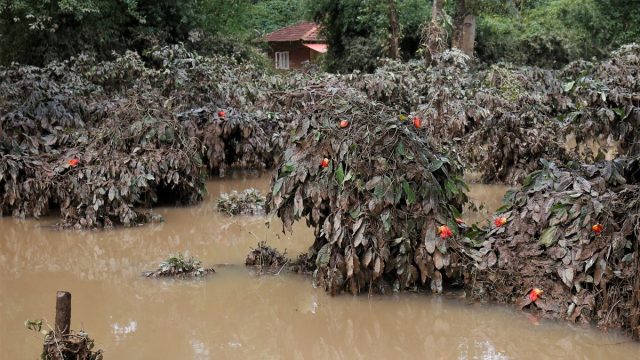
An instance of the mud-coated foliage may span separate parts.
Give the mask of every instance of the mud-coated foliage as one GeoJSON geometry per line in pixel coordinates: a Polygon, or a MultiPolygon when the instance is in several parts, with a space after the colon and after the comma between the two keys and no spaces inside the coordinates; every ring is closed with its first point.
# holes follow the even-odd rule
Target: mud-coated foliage
{"type": "Polygon", "coordinates": [[[563,90],[572,100],[571,107],[564,117],[565,122],[571,130],[575,132],[578,141],[593,138],[595,133],[606,135],[597,140],[605,147],[608,141],[613,141],[617,143],[622,153],[633,154],[640,152],[640,44],[631,44],[622,47],[612,53],[610,58],[598,63],[579,62],[571,64],[564,69],[562,75],[564,77],[563,90]]]}
{"type": "Polygon", "coordinates": [[[12,68],[3,70],[6,75],[0,86],[3,92],[9,94],[0,104],[3,110],[0,149],[3,155],[0,161],[1,207],[2,213],[20,217],[45,215],[52,207],[60,207],[63,226],[100,227],[116,224],[132,225],[152,220],[151,214],[144,209],[157,202],[159,191],[170,191],[173,202],[192,203],[201,200],[203,192],[203,179],[200,159],[195,141],[187,136],[173,114],[156,101],[157,94],[150,92],[132,94],[125,98],[109,98],[104,96],[100,89],[76,74],[68,75],[70,65],[54,63],[50,67],[39,69],[12,68]]]}
{"type": "MultiPolygon", "coordinates": [[[[622,154],[637,153],[638,105],[638,45],[630,45],[612,54],[610,59],[594,64],[583,62],[571,64],[561,72],[500,64],[476,72],[467,57],[456,51],[446,51],[434,57],[432,65],[419,62],[406,63],[390,62],[374,74],[335,75],[313,72],[285,76],[266,73],[251,64],[220,56],[204,57],[177,46],[155,48],[146,54],[146,62],[137,54],[129,52],[111,61],[102,62],[83,56],[42,68],[14,66],[1,69],[0,102],[2,129],[0,136],[3,158],[3,213],[21,216],[41,216],[51,207],[64,207],[69,226],[79,223],[83,209],[98,208],[86,220],[87,226],[101,226],[113,223],[134,224],[149,218],[131,209],[153,205],[158,197],[179,188],[181,195],[168,200],[189,203],[200,199],[201,179],[206,173],[220,175],[233,168],[269,168],[279,163],[289,133],[307,113],[309,102],[332,97],[336,89],[342,89],[344,101],[378,100],[399,124],[417,115],[423,121],[421,136],[459,152],[468,170],[479,170],[486,181],[516,183],[539,167],[539,158],[564,162],[574,160],[591,162],[599,158],[575,151],[567,152],[564,145],[566,136],[574,134],[580,146],[595,139],[603,146],[618,145],[622,154]],[[161,168],[171,171],[167,176],[157,173],[151,161],[133,172],[111,173],[121,180],[94,182],[83,191],[107,191],[94,201],[92,193],[76,201],[67,201],[70,192],[81,191],[75,184],[65,192],[56,191],[47,177],[62,181],[55,173],[53,164],[63,165],[74,157],[85,156],[79,166],[95,166],[93,160],[112,150],[122,152],[122,157],[105,159],[109,167],[132,163],[127,157],[138,158],[142,149],[147,154],[170,161],[161,168]],[[135,142],[146,137],[151,123],[158,128],[152,131],[170,132],[157,138],[154,151],[135,142]],[[129,137],[109,136],[114,129],[127,132],[129,137]],[[101,141],[93,143],[87,140],[95,129],[101,141]],[[115,198],[118,211],[107,205],[115,198]],[[127,193],[123,203],[118,203],[119,195],[127,193]],[[119,191],[108,197],[112,185],[119,191]],[[125,183],[134,188],[124,192],[125,183]],[[147,178],[133,181],[130,176],[147,178]]],[[[342,104],[327,110],[340,115],[342,104]]]]}
{"type": "Polygon", "coordinates": [[[276,249],[268,245],[266,241],[260,241],[255,249],[252,249],[247,256],[245,260],[245,265],[255,268],[258,274],[279,274],[289,261],[286,257],[286,251],[282,253],[276,249]]]}
{"type": "Polygon", "coordinates": [[[156,278],[161,277],[186,278],[194,278],[203,277],[215,273],[214,268],[205,268],[200,260],[187,254],[177,253],[179,254],[171,255],[161,262],[155,271],[144,272],[143,276],[150,277],[156,278]]]}
{"type": "Polygon", "coordinates": [[[420,284],[429,284],[434,291],[442,291],[443,280],[455,272],[457,242],[454,236],[439,237],[438,227],[444,224],[455,231],[457,217],[466,201],[461,167],[454,153],[446,154],[423,135],[424,129],[416,128],[409,121],[399,122],[397,113],[381,103],[373,102],[361,93],[352,89],[327,87],[297,94],[303,104],[301,113],[290,118],[296,126],[283,159],[273,178],[272,190],[267,199],[269,210],[282,219],[285,229],[290,229],[294,221],[304,218],[315,230],[316,239],[309,255],[316,265],[315,277],[331,294],[346,290],[355,293],[377,289],[384,283],[392,284],[399,290],[420,284]]]}
{"type": "Polygon", "coordinates": [[[278,86],[278,79],[260,72],[253,66],[222,57],[201,58],[179,46],[153,49],[147,64],[136,53],[128,52],[112,61],[98,62],[87,56],[52,63],[42,68],[15,65],[0,69],[0,189],[0,214],[22,217],[47,215],[51,209],[60,208],[62,226],[91,228],[118,225],[131,226],[156,219],[147,209],[156,203],[191,204],[201,200],[204,192],[204,179],[207,174],[223,174],[230,168],[267,168],[277,160],[283,144],[281,133],[283,126],[276,115],[260,110],[257,104],[269,98],[267,91],[278,86]]]}
{"type": "Polygon", "coordinates": [[[479,170],[485,182],[519,183],[529,173],[539,168],[538,159],[591,162],[602,159],[615,146],[618,154],[632,155],[638,152],[639,106],[638,90],[639,46],[631,44],[613,52],[610,58],[597,63],[580,62],[572,63],[561,71],[527,67],[517,67],[507,64],[496,64],[484,69],[475,68],[468,57],[456,51],[446,51],[435,56],[431,66],[415,62],[401,64],[392,62],[378,69],[374,75],[353,74],[343,77],[350,85],[365,92],[370,98],[380,101],[411,117],[417,115],[421,118],[429,136],[436,141],[459,150],[468,171],[479,170]],[[577,144],[573,150],[567,143],[567,137],[575,137],[577,144]]]}
{"type": "Polygon", "coordinates": [[[547,316],[588,323],[593,321],[604,327],[621,327],[640,336],[640,267],[640,170],[638,158],[623,158],[569,169],[558,168],[554,163],[544,163],[544,168],[530,174],[525,180],[521,189],[507,193],[504,205],[499,216],[507,218],[507,223],[501,227],[494,226],[478,240],[479,248],[466,250],[476,265],[468,268],[465,276],[467,284],[475,297],[515,303],[522,307],[529,306],[547,316]],[[533,303],[525,296],[533,287],[544,290],[543,299],[533,303]]]}
{"type": "Polygon", "coordinates": [[[528,67],[514,67],[504,64],[497,64],[478,74],[474,80],[472,106],[467,112],[473,125],[464,145],[468,163],[475,165],[482,171],[485,183],[498,181],[512,183],[520,182],[528,173],[539,168],[538,158],[553,160],[567,161],[572,159],[565,149],[561,122],[557,121],[557,116],[568,109],[571,100],[562,93],[561,83],[554,71],[528,67]]]}

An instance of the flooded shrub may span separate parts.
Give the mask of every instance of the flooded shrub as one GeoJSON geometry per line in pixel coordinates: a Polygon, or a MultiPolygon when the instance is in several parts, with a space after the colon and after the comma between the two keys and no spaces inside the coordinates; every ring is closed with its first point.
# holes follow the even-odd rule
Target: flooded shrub
{"type": "Polygon", "coordinates": [[[521,189],[508,193],[505,197],[505,205],[487,233],[480,237],[477,248],[466,251],[476,264],[468,268],[465,276],[468,285],[475,297],[515,303],[522,307],[529,306],[547,316],[585,322],[596,322],[603,327],[622,327],[640,336],[640,285],[640,184],[638,180],[638,158],[631,158],[561,169],[554,164],[545,162],[542,170],[535,171],[526,178],[521,189]],[[534,287],[544,291],[540,299],[528,295],[534,287]]]}
{"type": "Polygon", "coordinates": [[[255,189],[247,189],[241,192],[233,191],[230,193],[223,193],[217,201],[217,210],[230,215],[257,215],[264,214],[266,197],[257,190],[255,189]]]}
{"type": "Polygon", "coordinates": [[[128,52],[112,61],[98,62],[86,55],[38,68],[15,65],[0,69],[0,190],[0,214],[24,217],[46,215],[51,209],[60,208],[63,227],[89,228],[116,225],[131,226],[156,219],[148,209],[158,203],[191,204],[201,200],[204,192],[204,178],[209,173],[224,175],[228,168],[263,168],[271,166],[278,157],[283,145],[281,131],[283,124],[277,117],[260,110],[256,104],[269,98],[266,91],[279,83],[249,64],[238,64],[223,57],[203,58],[187,51],[178,45],[152,50],[147,64],[136,53],[128,52]],[[252,112],[241,112],[232,106],[243,106],[252,112]]]}
{"type": "Polygon", "coordinates": [[[523,180],[526,174],[539,168],[537,158],[564,163],[571,161],[588,162],[603,160],[607,149],[616,143],[621,149],[622,154],[633,155],[640,151],[638,143],[640,124],[640,99],[637,95],[640,85],[637,80],[640,70],[640,46],[632,44],[613,52],[609,58],[595,64],[582,61],[569,64],[561,71],[546,70],[528,67],[513,67],[502,64],[495,65],[476,76],[475,108],[472,112],[478,126],[469,136],[464,153],[468,158],[467,163],[476,165],[484,173],[483,180],[517,183],[523,180]],[[585,151],[566,151],[566,135],[576,135],[578,144],[586,144],[585,151]],[[598,145],[597,156],[593,156],[589,142],[594,139],[598,145]]]}
{"type": "Polygon", "coordinates": [[[191,204],[201,200],[204,192],[204,174],[195,141],[188,137],[178,122],[154,101],[152,94],[145,94],[112,101],[107,100],[102,104],[109,109],[100,122],[72,130],[60,127],[36,130],[33,135],[21,131],[22,127],[5,127],[4,141],[0,141],[0,149],[5,154],[0,161],[0,185],[4,185],[1,200],[2,213],[17,216],[39,216],[47,214],[50,207],[59,207],[61,211],[61,227],[102,227],[117,224],[128,226],[150,221],[154,218],[147,209],[159,201],[158,193],[166,189],[171,189],[171,202],[191,204]],[[139,111],[140,107],[154,113],[154,118],[139,111]]]}
{"type": "Polygon", "coordinates": [[[44,335],[44,343],[42,352],[40,358],[46,360],[103,360],[103,351],[95,348],[94,339],[93,341],[86,332],[82,331],[79,332],[71,331],[67,334],[55,334],[54,330],[47,323],[42,320],[30,321],[32,320],[26,320],[25,325],[28,329],[40,334],[44,335]],[[44,326],[50,328],[47,331],[44,326]]]}
{"type": "Polygon", "coordinates": [[[143,273],[147,277],[166,277],[191,278],[202,277],[216,272],[213,268],[206,268],[202,266],[202,262],[196,258],[187,254],[177,253],[179,254],[172,255],[160,263],[157,270],[143,273]]]}
{"type": "MultiPolygon", "coordinates": [[[[639,70],[638,45],[628,45],[611,54],[611,58],[595,64],[582,61],[570,64],[561,71],[498,63],[483,69],[472,66],[468,58],[456,51],[445,51],[435,56],[432,66],[416,62],[403,63],[391,62],[380,67],[375,74],[349,74],[338,79],[365,93],[369,97],[406,114],[419,116],[430,137],[446,146],[458,149],[468,170],[481,171],[485,182],[519,183],[532,171],[539,169],[538,158],[565,163],[569,161],[593,162],[604,158],[591,155],[590,151],[568,151],[566,141],[568,135],[577,135],[578,144],[588,145],[594,140],[603,148],[619,145],[624,155],[638,152],[638,131],[640,118],[637,77],[639,70]]],[[[593,146],[581,146],[588,150],[593,146]]]]}
{"type": "Polygon", "coordinates": [[[472,110],[477,126],[467,139],[467,143],[463,145],[468,162],[483,172],[483,181],[488,182],[498,181],[510,184],[520,183],[529,172],[539,168],[538,158],[564,162],[574,159],[565,149],[560,125],[554,118],[560,110],[555,104],[561,104],[569,101],[566,97],[560,98],[553,91],[560,91],[560,83],[550,71],[531,68],[494,67],[486,72],[480,86],[475,94],[475,106],[472,110]]]}
{"type": "Polygon", "coordinates": [[[0,200],[0,215],[9,215],[17,217],[39,216],[46,215],[49,211],[51,192],[51,185],[46,174],[42,170],[42,163],[37,156],[25,156],[10,154],[8,153],[0,158],[0,189],[2,189],[0,200]]]}
{"type": "Polygon", "coordinates": [[[400,110],[408,113],[416,109],[418,105],[425,103],[425,96],[430,85],[428,80],[429,72],[427,67],[423,61],[410,61],[405,63],[394,60],[386,59],[375,71],[373,74],[361,73],[356,72],[343,76],[344,80],[351,86],[364,92],[370,98],[383,103],[388,106],[392,107],[396,106],[400,110]]]}
{"type": "Polygon", "coordinates": [[[607,142],[611,140],[618,142],[623,154],[632,155],[640,152],[640,79],[640,44],[629,44],[611,53],[611,57],[598,63],[591,63],[582,61],[570,64],[563,70],[561,76],[564,81],[563,90],[572,100],[572,107],[563,117],[569,131],[575,133],[579,141],[589,140],[594,138],[600,142],[602,147],[608,146],[607,142]]]}
{"type": "Polygon", "coordinates": [[[472,117],[474,125],[462,145],[467,164],[472,168],[481,171],[484,182],[502,182],[512,184],[520,183],[528,173],[539,168],[539,158],[564,162],[573,159],[566,151],[564,145],[564,138],[561,134],[562,125],[556,119],[559,113],[567,109],[570,99],[562,94],[562,84],[554,71],[528,67],[514,67],[508,64],[497,64],[476,74],[473,85],[474,91],[471,108],[466,112],[472,117]]]}
{"type": "Polygon", "coordinates": [[[255,249],[252,249],[245,259],[245,265],[255,267],[259,273],[279,273],[289,261],[286,257],[286,249],[284,253],[280,253],[278,250],[267,245],[266,241],[260,241],[255,249]]]}
{"type": "Polygon", "coordinates": [[[469,85],[472,75],[470,68],[471,59],[458,49],[452,49],[433,56],[434,65],[429,68],[428,75],[428,85],[424,103],[418,106],[417,114],[424,119],[429,130],[430,135],[441,141],[448,142],[454,138],[462,137],[472,128],[469,123],[470,119],[465,110],[471,106],[470,100],[472,99],[473,90],[469,85]]]}
{"type": "Polygon", "coordinates": [[[197,138],[203,146],[202,154],[205,163],[210,173],[224,176],[228,169],[263,169],[272,167],[282,148],[281,132],[277,123],[266,119],[261,119],[254,114],[245,113],[229,108],[225,109],[197,108],[178,115],[182,125],[191,137],[197,138]]]}
{"type": "Polygon", "coordinates": [[[268,210],[282,219],[285,229],[290,229],[294,221],[304,218],[315,230],[315,242],[309,255],[316,265],[315,277],[331,294],[346,290],[356,293],[372,288],[380,281],[391,282],[398,290],[430,282],[433,291],[441,291],[444,277],[455,274],[457,261],[456,218],[467,200],[464,191],[465,185],[461,178],[462,170],[455,154],[445,154],[410,122],[398,120],[398,114],[382,104],[372,101],[360,92],[347,88],[315,88],[303,95],[317,100],[303,103],[303,109],[291,120],[297,127],[291,134],[289,145],[272,181],[272,190],[267,199],[268,210]]]}
{"type": "Polygon", "coordinates": [[[485,70],[475,68],[470,58],[455,49],[436,54],[431,65],[420,62],[399,63],[391,61],[379,68],[375,74],[352,74],[339,77],[332,85],[336,87],[347,85],[364,92],[371,99],[382,102],[399,113],[400,118],[420,117],[425,135],[449,148],[456,148],[461,155],[468,170],[478,170],[483,173],[485,181],[515,183],[522,180],[529,172],[538,168],[538,157],[566,161],[572,159],[564,149],[562,124],[556,120],[560,113],[570,110],[571,98],[562,92],[562,82],[556,71],[525,67],[514,67],[508,64],[496,64],[485,70]]]}

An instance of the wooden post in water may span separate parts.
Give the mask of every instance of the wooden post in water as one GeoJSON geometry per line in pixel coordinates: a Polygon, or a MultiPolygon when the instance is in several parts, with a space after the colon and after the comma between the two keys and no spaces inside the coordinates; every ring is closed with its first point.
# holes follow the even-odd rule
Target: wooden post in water
{"type": "Polygon", "coordinates": [[[58,338],[62,338],[63,335],[68,335],[70,331],[71,319],[71,293],[64,291],[57,291],[56,304],[55,329],[55,333],[58,338]]]}

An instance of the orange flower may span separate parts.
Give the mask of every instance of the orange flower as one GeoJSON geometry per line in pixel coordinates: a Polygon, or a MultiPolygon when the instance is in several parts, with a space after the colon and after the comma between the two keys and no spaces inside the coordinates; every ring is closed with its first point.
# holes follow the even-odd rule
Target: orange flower
{"type": "Polygon", "coordinates": [[[321,161],[320,166],[323,168],[327,168],[329,165],[329,159],[325,158],[321,161]]]}
{"type": "Polygon", "coordinates": [[[421,121],[420,117],[416,116],[413,119],[413,124],[415,128],[420,128],[421,126],[421,121]]]}
{"type": "Polygon", "coordinates": [[[603,225],[599,223],[597,223],[591,227],[592,230],[597,236],[598,234],[599,236],[603,229],[603,225]]]}
{"type": "Polygon", "coordinates": [[[218,114],[218,116],[224,118],[226,114],[225,113],[224,111],[220,111],[216,114],[218,114]]]}
{"type": "Polygon", "coordinates": [[[494,220],[494,224],[496,227],[500,227],[506,224],[507,222],[507,221],[506,217],[499,217],[494,220]]]}
{"type": "Polygon", "coordinates": [[[68,161],[68,165],[72,167],[76,167],[80,162],[80,160],[73,158],[75,159],[71,159],[68,161]]]}
{"type": "Polygon", "coordinates": [[[438,233],[442,239],[446,239],[454,235],[451,229],[446,225],[442,225],[438,227],[438,233]]]}
{"type": "Polygon", "coordinates": [[[543,294],[544,292],[544,291],[538,288],[534,288],[529,292],[528,296],[531,301],[534,302],[539,298],[539,296],[543,294]]]}

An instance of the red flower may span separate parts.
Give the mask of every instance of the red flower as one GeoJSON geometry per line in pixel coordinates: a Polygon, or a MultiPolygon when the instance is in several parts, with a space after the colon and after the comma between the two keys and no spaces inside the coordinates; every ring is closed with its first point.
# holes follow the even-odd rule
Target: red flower
{"type": "Polygon", "coordinates": [[[219,111],[217,114],[219,117],[224,118],[226,114],[225,113],[224,111],[219,111]]]}
{"type": "Polygon", "coordinates": [[[329,159],[325,158],[321,161],[320,166],[323,168],[327,168],[329,165],[329,159]]]}
{"type": "Polygon", "coordinates": [[[438,227],[438,233],[442,239],[446,239],[454,235],[451,229],[446,225],[440,225],[442,226],[438,227]]]}
{"type": "Polygon", "coordinates": [[[346,120],[341,120],[339,124],[340,128],[345,128],[349,126],[349,122],[346,120]]]}
{"type": "Polygon", "coordinates": [[[416,115],[413,119],[413,124],[415,128],[420,128],[421,126],[421,119],[417,116],[416,115]]]}
{"type": "Polygon", "coordinates": [[[494,220],[494,224],[496,227],[500,227],[506,224],[507,222],[507,221],[506,217],[499,217],[494,220]]]}
{"type": "Polygon", "coordinates": [[[603,225],[599,223],[593,225],[591,229],[596,235],[600,235],[603,229],[603,225]]]}
{"type": "Polygon", "coordinates": [[[80,160],[73,158],[75,159],[71,159],[68,161],[68,165],[72,167],[76,167],[80,162],[80,160]]]}
{"type": "Polygon", "coordinates": [[[531,301],[531,302],[535,302],[539,297],[539,296],[543,294],[545,292],[542,290],[537,288],[533,288],[529,293],[528,296],[531,301]]]}

